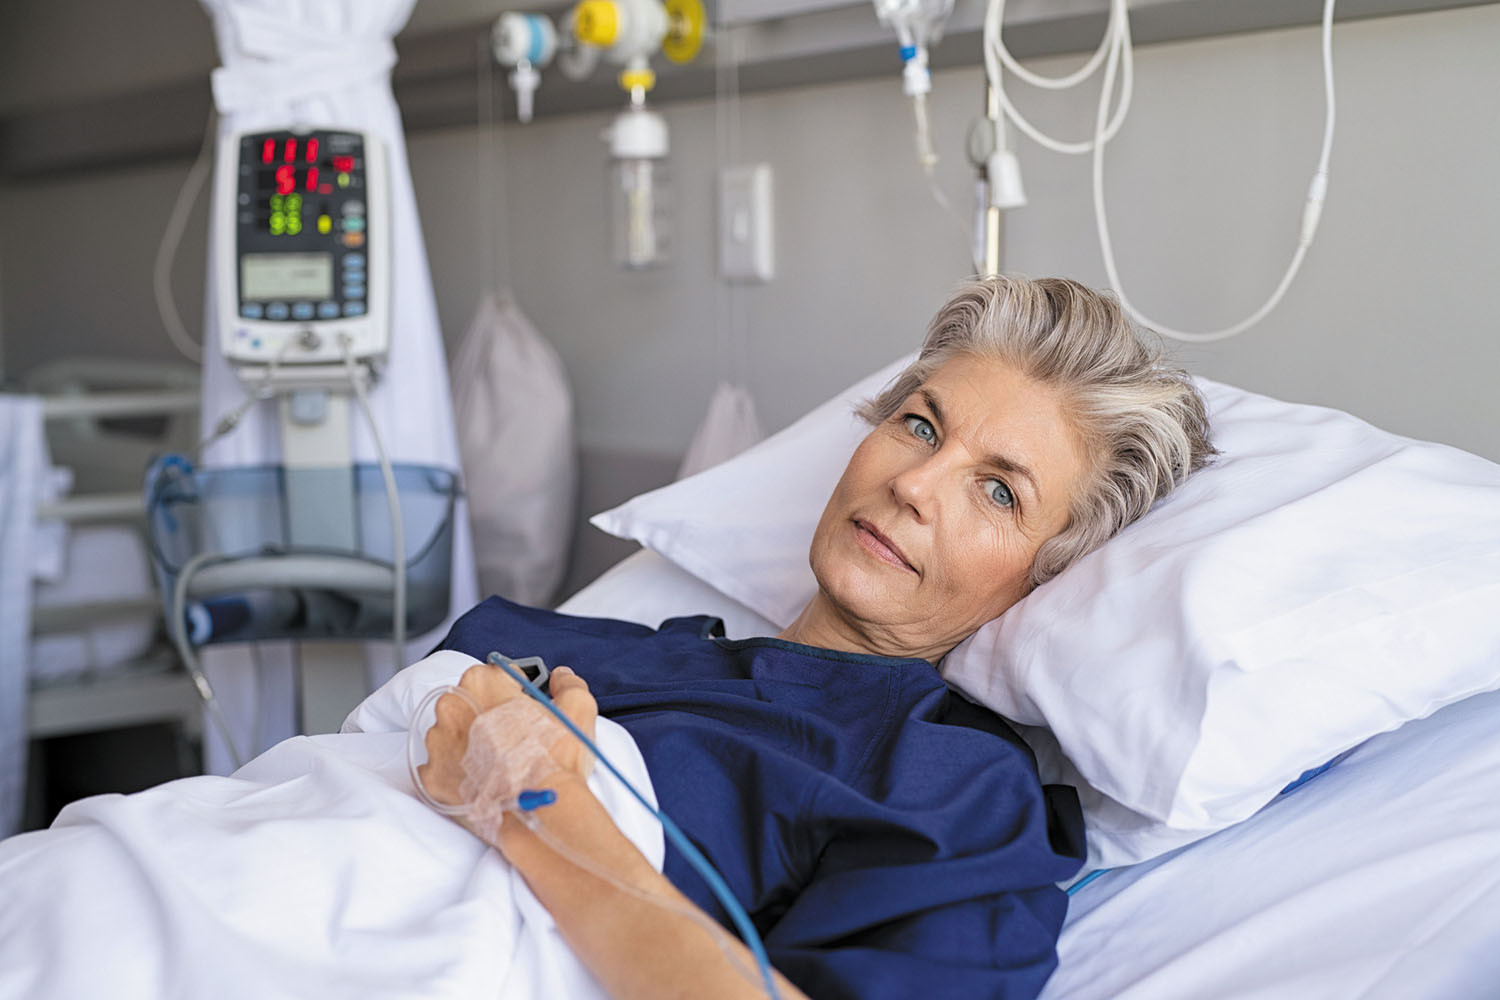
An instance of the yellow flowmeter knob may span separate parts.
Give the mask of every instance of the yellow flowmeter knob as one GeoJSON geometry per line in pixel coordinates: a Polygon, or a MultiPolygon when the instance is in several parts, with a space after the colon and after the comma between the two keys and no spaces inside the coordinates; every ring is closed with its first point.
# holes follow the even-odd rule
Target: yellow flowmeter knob
{"type": "Polygon", "coordinates": [[[621,87],[627,91],[632,91],[635,87],[639,87],[646,91],[652,90],[656,79],[654,71],[648,67],[644,68],[628,68],[621,72],[619,79],[621,87]]]}
{"type": "Polygon", "coordinates": [[[690,62],[699,52],[702,46],[706,18],[704,8],[700,0],[666,0],[664,5],[669,16],[669,28],[661,46],[663,54],[674,63],[683,64],[690,62]]]}
{"type": "Polygon", "coordinates": [[[575,9],[574,32],[578,42],[603,48],[611,47],[618,39],[620,24],[619,11],[613,0],[582,0],[575,9]]]}

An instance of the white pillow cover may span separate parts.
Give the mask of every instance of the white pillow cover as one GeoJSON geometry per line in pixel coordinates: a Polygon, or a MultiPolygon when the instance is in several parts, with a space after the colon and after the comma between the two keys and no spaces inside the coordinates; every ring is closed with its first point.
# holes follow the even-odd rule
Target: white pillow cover
{"type": "MultiPolygon", "coordinates": [[[[1129,864],[1194,840],[1250,816],[1296,776],[1372,736],[1477,692],[1500,688],[1500,466],[1458,450],[1390,435],[1342,412],[1275,400],[1201,380],[1220,457],[1142,519],[957,647],[941,664],[949,683],[1028,729],[1047,780],[1073,779],[1085,803],[1093,865],[1129,864]]],[[[593,519],[601,529],[642,543],[779,626],[792,621],[815,589],[806,552],[826,499],[866,428],[851,411],[902,369],[903,358],[852,387],[790,427],[728,463],[640,497],[593,519]]]]}

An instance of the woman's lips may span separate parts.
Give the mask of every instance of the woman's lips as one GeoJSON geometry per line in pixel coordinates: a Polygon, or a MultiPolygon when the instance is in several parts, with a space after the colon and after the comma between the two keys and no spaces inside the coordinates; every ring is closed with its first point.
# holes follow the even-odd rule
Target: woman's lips
{"type": "Polygon", "coordinates": [[[856,535],[862,546],[874,556],[896,567],[915,573],[915,568],[911,565],[893,542],[866,521],[855,520],[856,535]]]}

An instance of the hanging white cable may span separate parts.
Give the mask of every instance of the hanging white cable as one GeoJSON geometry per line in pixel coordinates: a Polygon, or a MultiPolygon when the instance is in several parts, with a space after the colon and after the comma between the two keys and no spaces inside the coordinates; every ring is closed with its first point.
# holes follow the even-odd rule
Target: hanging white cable
{"type": "Polygon", "coordinates": [[[1277,287],[1261,307],[1241,322],[1216,331],[1201,333],[1177,331],[1145,316],[1128,300],[1119,277],[1108,228],[1103,192],[1103,135],[1118,54],[1112,50],[1107,61],[1103,87],[1096,115],[1092,179],[1095,214],[1101,251],[1110,285],[1116,292],[1122,307],[1132,319],[1164,336],[1187,342],[1203,343],[1227,339],[1243,332],[1262,320],[1281,301],[1296,275],[1315,236],[1326,192],[1335,121],[1335,98],[1331,40],[1335,0],[1325,0],[1322,22],[1322,51],[1325,106],[1325,121],[1321,150],[1317,170],[1310,183],[1301,223],[1297,245],[1290,262],[1277,287]]]}
{"type": "Polygon", "coordinates": [[[1005,47],[1002,36],[1005,0],[995,0],[988,7],[985,26],[987,55],[998,56],[1006,68],[1029,85],[1043,89],[1070,89],[1089,77],[1101,67],[1115,36],[1114,12],[1114,0],[1110,0],[1110,12],[1107,19],[1105,33],[1098,48],[1082,67],[1065,77],[1046,77],[1028,70],[1005,47]]]}
{"type": "Polygon", "coordinates": [[[1096,141],[1069,142],[1048,136],[1022,115],[1005,91],[1003,68],[1009,68],[1025,81],[1046,89],[1061,89],[1078,84],[1096,71],[1101,57],[1113,59],[1123,56],[1120,98],[1113,118],[1103,133],[1106,142],[1114,137],[1125,120],[1133,92],[1133,56],[1126,0],[1110,0],[1110,11],[1103,40],[1095,54],[1079,71],[1062,78],[1045,78],[1024,69],[1003,45],[1003,18],[1004,0],[992,0],[987,8],[983,34],[983,49],[988,81],[995,90],[1003,112],[1021,132],[1043,147],[1063,154],[1080,155],[1092,152],[1096,141]]]}
{"type": "Polygon", "coordinates": [[[212,167],[212,152],[216,135],[216,115],[211,112],[199,153],[180,189],[158,248],[153,275],[153,286],[159,315],[169,337],[180,352],[196,365],[202,361],[202,346],[189,335],[178,311],[171,287],[171,271],[189,214],[212,167]]]}

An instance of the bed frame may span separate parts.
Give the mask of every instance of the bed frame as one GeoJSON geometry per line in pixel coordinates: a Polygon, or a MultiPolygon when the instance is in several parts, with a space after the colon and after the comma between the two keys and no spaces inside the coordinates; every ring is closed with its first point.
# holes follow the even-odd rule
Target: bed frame
{"type": "MultiPolygon", "coordinates": [[[[117,436],[102,432],[104,421],[151,422],[196,428],[199,397],[192,372],[160,364],[142,365],[98,359],[63,362],[32,374],[26,385],[41,391],[50,439],[59,424],[71,423],[71,445],[52,457],[55,464],[74,466],[77,494],[39,508],[38,519],[60,518],[71,524],[110,522],[144,533],[144,503],[141,489],[125,490],[133,454],[143,455],[154,443],[137,437],[123,450],[117,436]],[[96,378],[107,384],[135,384],[143,388],[133,391],[91,391],[86,384],[96,378]]],[[[196,739],[201,732],[201,706],[193,683],[170,648],[159,642],[135,660],[72,681],[40,684],[33,681],[28,700],[28,736],[33,739],[92,732],[155,722],[176,723],[184,735],[196,739]]],[[[33,609],[31,631],[36,636],[73,630],[80,619],[96,622],[161,616],[161,604],[158,596],[33,609]]]]}

